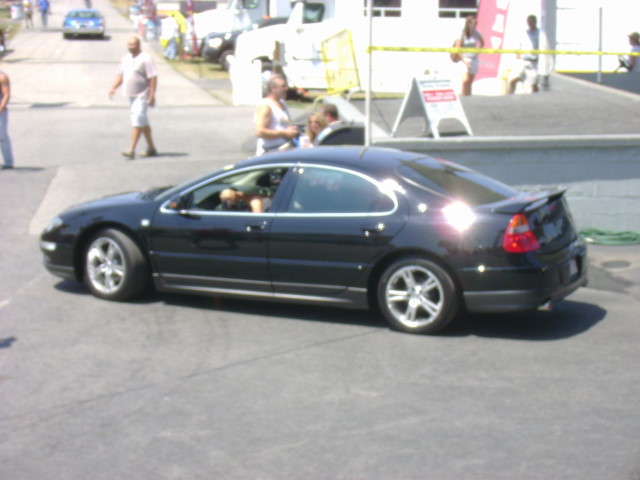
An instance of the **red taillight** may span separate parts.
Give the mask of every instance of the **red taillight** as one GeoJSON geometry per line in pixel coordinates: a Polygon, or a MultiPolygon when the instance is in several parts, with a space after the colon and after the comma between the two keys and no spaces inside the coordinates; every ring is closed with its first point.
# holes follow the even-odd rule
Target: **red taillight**
{"type": "Polygon", "coordinates": [[[516,214],[511,219],[503,237],[503,247],[507,252],[514,253],[526,253],[540,248],[538,241],[530,228],[526,215],[522,214],[516,214]]]}

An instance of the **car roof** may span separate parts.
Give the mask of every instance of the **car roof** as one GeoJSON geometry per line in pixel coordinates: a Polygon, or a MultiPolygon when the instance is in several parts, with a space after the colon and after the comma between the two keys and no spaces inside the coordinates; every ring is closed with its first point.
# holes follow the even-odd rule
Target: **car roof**
{"type": "Polygon", "coordinates": [[[239,162],[233,167],[241,168],[279,163],[313,163],[357,170],[374,175],[378,174],[382,175],[396,169],[400,164],[418,159],[427,157],[426,155],[389,148],[353,146],[328,146],[300,149],[292,149],[281,152],[271,153],[239,162]]]}

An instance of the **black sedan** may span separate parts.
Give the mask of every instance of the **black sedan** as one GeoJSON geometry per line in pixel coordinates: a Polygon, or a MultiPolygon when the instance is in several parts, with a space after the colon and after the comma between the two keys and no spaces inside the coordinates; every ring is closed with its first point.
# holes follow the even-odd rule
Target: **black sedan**
{"type": "Polygon", "coordinates": [[[201,47],[202,56],[207,60],[214,63],[218,63],[223,69],[228,71],[230,68],[230,59],[234,54],[237,37],[244,32],[253,29],[262,28],[274,25],[282,24],[287,22],[288,17],[271,17],[262,19],[257,23],[249,25],[244,29],[238,29],[227,32],[212,32],[206,35],[201,47]]]}
{"type": "Polygon", "coordinates": [[[111,196],[73,207],[57,216],[40,236],[45,268],[62,278],[85,281],[93,294],[103,299],[122,301],[140,296],[152,280],[156,290],[285,301],[379,310],[393,328],[412,333],[434,333],[448,324],[463,307],[470,312],[505,312],[535,309],[562,298],[586,284],[587,259],[585,243],[577,233],[561,190],[523,193],[460,165],[422,155],[390,149],[353,147],[321,147],[280,152],[242,161],[180,186],[111,196]]]}

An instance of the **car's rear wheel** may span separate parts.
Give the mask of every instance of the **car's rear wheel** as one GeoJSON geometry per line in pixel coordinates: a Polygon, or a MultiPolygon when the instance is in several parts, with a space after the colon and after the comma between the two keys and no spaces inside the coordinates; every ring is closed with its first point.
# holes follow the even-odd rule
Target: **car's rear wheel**
{"type": "Polygon", "coordinates": [[[149,277],[148,265],[140,249],[132,239],[121,231],[114,229],[104,229],[91,238],[85,251],[84,278],[92,293],[96,296],[107,300],[122,301],[130,299],[140,295],[148,285],[149,277]]]}
{"type": "Polygon", "coordinates": [[[383,273],[378,282],[377,295],[378,305],[387,322],[395,329],[410,333],[429,334],[437,332],[449,324],[456,314],[458,309],[458,296],[454,282],[448,273],[436,263],[426,259],[417,257],[412,257],[399,260],[389,266],[383,273]]]}

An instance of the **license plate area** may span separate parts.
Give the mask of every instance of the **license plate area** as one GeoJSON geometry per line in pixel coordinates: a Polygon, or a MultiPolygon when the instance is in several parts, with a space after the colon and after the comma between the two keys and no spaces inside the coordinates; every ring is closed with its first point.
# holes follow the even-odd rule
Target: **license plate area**
{"type": "Polygon", "coordinates": [[[560,270],[562,283],[568,283],[574,280],[579,276],[580,272],[580,259],[574,257],[567,262],[560,270]]]}

